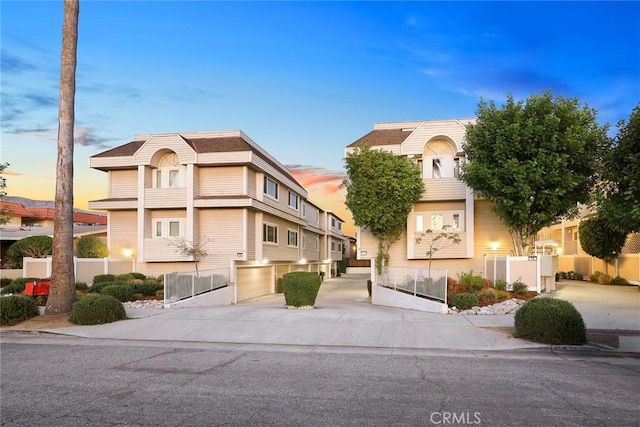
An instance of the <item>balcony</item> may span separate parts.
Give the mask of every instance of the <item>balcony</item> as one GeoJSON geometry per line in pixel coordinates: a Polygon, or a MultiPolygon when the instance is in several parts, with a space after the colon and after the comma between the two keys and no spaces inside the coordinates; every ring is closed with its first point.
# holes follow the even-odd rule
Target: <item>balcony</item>
{"type": "Polygon", "coordinates": [[[425,190],[420,200],[425,201],[452,200],[464,200],[466,197],[467,188],[465,183],[455,178],[424,178],[425,190]]]}
{"type": "Polygon", "coordinates": [[[170,244],[169,239],[157,238],[144,239],[144,261],[149,262],[177,262],[190,261],[192,260],[179,254],[176,246],[170,244]]]}
{"type": "Polygon", "coordinates": [[[149,209],[160,208],[185,208],[187,203],[187,187],[179,187],[177,188],[146,188],[144,198],[145,208],[149,209]]]}

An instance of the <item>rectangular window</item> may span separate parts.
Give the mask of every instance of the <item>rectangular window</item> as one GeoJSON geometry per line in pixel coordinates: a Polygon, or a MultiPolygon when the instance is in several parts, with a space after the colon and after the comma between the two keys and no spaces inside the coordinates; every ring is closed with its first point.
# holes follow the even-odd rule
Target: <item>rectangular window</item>
{"type": "Polygon", "coordinates": [[[157,238],[180,237],[184,237],[185,219],[161,219],[154,221],[154,237],[157,238]]]}
{"type": "Polygon", "coordinates": [[[457,178],[459,177],[460,173],[460,169],[461,161],[459,157],[455,157],[454,160],[454,177],[457,178]]]}
{"type": "Polygon", "coordinates": [[[460,229],[460,214],[453,214],[452,218],[452,222],[451,226],[453,230],[457,230],[456,231],[460,229]]]}
{"type": "Polygon", "coordinates": [[[298,247],[298,232],[293,230],[288,230],[288,246],[294,247],[298,247]]]}
{"type": "Polygon", "coordinates": [[[302,205],[302,216],[305,217],[306,217],[306,203],[303,202],[302,205]]]}
{"type": "Polygon", "coordinates": [[[298,197],[295,193],[291,192],[289,192],[289,206],[292,208],[297,210],[298,208],[298,197]]]}
{"type": "Polygon", "coordinates": [[[302,246],[305,251],[306,249],[306,235],[303,234],[302,239],[302,246]]]}
{"type": "Polygon", "coordinates": [[[180,222],[178,221],[169,221],[169,236],[172,237],[176,237],[180,236],[180,222]]]}
{"type": "Polygon", "coordinates": [[[417,215],[416,218],[416,226],[415,231],[419,232],[423,232],[424,230],[424,219],[423,215],[417,215]]]}
{"type": "Polygon", "coordinates": [[[333,216],[331,219],[331,226],[335,228],[336,226],[336,220],[333,216]]]}
{"type": "Polygon", "coordinates": [[[155,188],[161,188],[162,186],[162,173],[159,169],[155,171],[155,188]]]}
{"type": "Polygon", "coordinates": [[[331,243],[331,251],[334,252],[336,251],[336,244],[333,240],[331,243]]]}
{"type": "Polygon", "coordinates": [[[278,199],[278,185],[275,181],[268,177],[264,177],[264,193],[274,198],[274,199],[278,199]]]}
{"type": "Polygon", "coordinates": [[[179,187],[179,171],[177,170],[170,170],[169,173],[169,187],[179,187]]]}
{"type": "Polygon", "coordinates": [[[263,242],[277,244],[278,242],[278,227],[274,225],[268,224],[264,223],[266,224],[263,224],[263,242]]]}
{"type": "Polygon", "coordinates": [[[432,178],[436,179],[441,178],[443,177],[442,168],[442,160],[438,158],[432,160],[432,178]]]}

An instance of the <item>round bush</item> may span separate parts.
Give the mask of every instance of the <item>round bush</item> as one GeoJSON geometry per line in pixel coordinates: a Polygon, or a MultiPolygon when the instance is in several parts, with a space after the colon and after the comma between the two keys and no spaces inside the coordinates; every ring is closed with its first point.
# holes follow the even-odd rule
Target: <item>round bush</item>
{"type": "Polygon", "coordinates": [[[119,285],[125,285],[125,283],[118,281],[113,280],[115,281],[98,282],[94,282],[89,288],[89,293],[101,293],[102,289],[103,289],[108,286],[119,285]]]}
{"type": "Polygon", "coordinates": [[[10,326],[39,315],[39,310],[35,300],[28,297],[11,295],[13,296],[9,296],[0,298],[0,325],[6,326],[10,326]]]}
{"type": "Polygon", "coordinates": [[[522,295],[527,293],[528,289],[528,285],[522,282],[518,281],[517,281],[512,284],[512,289],[514,294],[517,294],[522,295]]]}
{"type": "Polygon", "coordinates": [[[620,276],[617,276],[613,278],[610,283],[611,285],[620,286],[629,286],[630,284],[627,280],[620,276]]]}
{"type": "Polygon", "coordinates": [[[459,293],[454,295],[451,299],[451,306],[455,307],[461,310],[466,310],[478,305],[479,301],[477,296],[472,293],[459,293]]]}
{"type": "Polygon", "coordinates": [[[514,336],[529,339],[533,341],[550,344],[581,345],[586,342],[586,328],[582,316],[570,302],[553,298],[534,298],[529,300],[518,309],[515,315],[515,332],[514,336]]]}
{"type": "Polygon", "coordinates": [[[132,289],[134,294],[139,294],[145,296],[152,296],[156,295],[157,290],[157,285],[152,283],[141,283],[139,284],[133,284],[132,289]]]}
{"type": "Polygon", "coordinates": [[[124,273],[126,274],[120,274],[116,276],[116,280],[129,283],[129,282],[133,282],[134,278],[134,276],[133,275],[129,273],[124,273]]]}
{"type": "Polygon", "coordinates": [[[75,324],[82,325],[92,325],[109,323],[126,318],[126,312],[121,302],[113,296],[98,294],[89,294],[75,303],[70,313],[69,321],[75,324]]]}
{"type": "Polygon", "coordinates": [[[102,274],[100,275],[95,275],[93,279],[93,283],[94,285],[98,283],[107,282],[111,282],[116,280],[116,278],[114,274],[102,274]]]}
{"type": "Polygon", "coordinates": [[[146,275],[142,273],[136,272],[132,272],[131,275],[134,279],[145,280],[147,279],[146,275]]]}
{"type": "Polygon", "coordinates": [[[7,249],[4,260],[9,268],[23,268],[23,257],[45,258],[53,253],[53,241],[52,237],[46,236],[29,236],[15,242],[7,249]]]}
{"type": "Polygon", "coordinates": [[[3,288],[0,292],[2,294],[16,294],[24,292],[26,283],[35,281],[40,280],[39,278],[29,277],[27,278],[19,278],[13,279],[11,283],[3,288]]]}
{"type": "Polygon", "coordinates": [[[78,257],[83,258],[106,258],[109,254],[108,248],[104,242],[96,236],[89,235],[82,237],[78,240],[76,249],[78,257]]]}
{"type": "Polygon", "coordinates": [[[0,287],[4,287],[12,283],[13,279],[7,277],[3,277],[1,278],[0,279],[0,287]]]}
{"type": "Polygon", "coordinates": [[[75,284],[76,290],[82,291],[86,291],[88,290],[88,286],[87,283],[83,282],[76,282],[76,286],[75,284]]]}
{"type": "Polygon", "coordinates": [[[299,307],[314,306],[315,302],[321,283],[321,279],[318,274],[310,272],[300,272],[287,273],[283,277],[283,290],[285,301],[287,306],[299,307]]]}
{"type": "Polygon", "coordinates": [[[105,295],[113,296],[121,302],[134,301],[134,291],[133,286],[125,284],[121,285],[112,285],[106,286],[101,289],[100,294],[105,295]]]}

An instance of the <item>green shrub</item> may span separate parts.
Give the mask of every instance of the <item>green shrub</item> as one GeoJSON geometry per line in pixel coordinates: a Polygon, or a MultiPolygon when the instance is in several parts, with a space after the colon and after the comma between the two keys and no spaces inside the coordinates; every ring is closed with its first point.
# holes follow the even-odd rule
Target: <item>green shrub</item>
{"type": "Polygon", "coordinates": [[[98,282],[94,282],[89,288],[89,293],[101,293],[102,289],[103,289],[108,286],[117,285],[126,285],[126,284],[120,281],[112,280],[114,281],[98,282]]]}
{"type": "Polygon", "coordinates": [[[505,291],[507,286],[507,285],[506,281],[501,279],[497,279],[494,284],[494,288],[497,290],[501,291],[505,291]]]}
{"type": "Polygon", "coordinates": [[[492,288],[488,288],[480,291],[477,295],[479,302],[481,302],[488,305],[493,304],[499,302],[498,297],[497,290],[492,288]]]}
{"type": "Polygon", "coordinates": [[[121,281],[126,283],[133,282],[134,278],[134,276],[133,275],[129,273],[124,273],[126,274],[120,274],[116,276],[116,280],[121,281]]]}
{"type": "Polygon", "coordinates": [[[92,325],[109,323],[126,318],[126,312],[121,302],[113,296],[98,294],[89,294],[76,302],[73,306],[69,317],[69,321],[75,324],[82,325],[92,325]]]}
{"type": "Polygon", "coordinates": [[[559,344],[580,345],[586,343],[586,328],[582,316],[570,302],[553,298],[534,298],[529,300],[516,311],[515,318],[515,332],[514,336],[548,344],[559,344]]]}
{"type": "MultiPolygon", "coordinates": [[[[148,283],[144,282],[146,283],[134,284],[132,288],[134,294],[139,294],[145,296],[152,296],[156,295],[157,290],[157,284],[153,283],[148,283]]],[[[128,286],[130,285],[126,285],[124,286],[128,286]]]]}
{"type": "Polygon", "coordinates": [[[10,326],[39,315],[39,310],[35,300],[32,298],[14,295],[0,298],[0,325],[5,326],[10,326]]]}
{"type": "Polygon", "coordinates": [[[460,310],[466,310],[478,305],[479,303],[478,297],[472,293],[459,293],[454,295],[451,299],[451,306],[459,309],[460,310]]]}
{"type": "Polygon", "coordinates": [[[0,278],[0,288],[4,287],[12,283],[13,279],[5,277],[1,277],[3,278],[0,278]]]}
{"type": "Polygon", "coordinates": [[[367,280],[367,288],[369,297],[373,296],[372,295],[372,282],[369,278],[369,280],[367,280]]]}
{"type": "Polygon", "coordinates": [[[476,291],[480,291],[483,287],[483,279],[481,276],[475,275],[471,272],[467,273],[459,274],[458,284],[464,288],[468,293],[476,291]]]}
{"type": "Polygon", "coordinates": [[[496,290],[496,296],[499,302],[507,300],[511,298],[511,297],[510,293],[505,290],[496,290]]]}
{"type": "Polygon", "coordinates": [[[23,268],[23,257],[27,257],[44,258],[53,254],[53,239],[48,236],[30,236],[17,241],[10,246],[7,250],[4,260],[9,268],[23,268]]]}
{"type": "Polygon", "coordinates": [[[134,279],[145,280],[147,279],[146,275],[142,273],[136,272],[131,272],[133,273],[129,273],[133,276],[134,279]]]}
{"type": "Polygon", "coordinates": [[[115,275],[111,274],[100,274],[102,275],[98,275],[94,276],[93,281],[93,285],[104,282],[111,282],[116,280],[116,279],[115,275]]]}
{"type": "Polygon", "coordinates": [[[313,306],[315,302],[321,283],[320,275],[310,272],[292,272],[284,275],[283,278],[283,289],[286,305],[296,307],[313,306]]]}
{"type": "Polygon", "coordinates": [[[283,293],[283,285],[284,283],[283,278],[278,278],[276,279],[276,283],[275,292],[278,293],[283,293]]]}
{"type": "Polygon", "coordinates": [[[103,287],[100,292],[101,295],[107,295],[112,296],[122,302],[132,301],[135,299],[134,294],[134,290],[132,286],[125,284],[120,285],[111,285],[103,287]]]}
{"type": "Polygon", "coordinates": [[[629,286],[630,284],[628,281],[620,276],[617,276],[610,280],[610,285],[621,286],[629,286]]]}
{"type": "Polygon", "coordinates": [[[83,282],[76,282],[75,288],[79,291],[86,291],[88,290],[88,286],[87,283],[83,282]]]}
{"type": "Polygon", "coordinates": [[[78,257],[83,258],[104,258],[108,256],[109,252],[107,247],[105,243],[96,236],[88,235],[80,238],[77,243],[76,252],[78,257]]]}
{"type": "Polygon", "coordinates": [[[598,283],[600,277],[603,273],[599,271],[596,271],[589,275],[589,281],[596,283],[598,283]]]}
{"type": "Polygon", "coordinates": [[[526,294],[528,290],[528,285],[520,281],[517,281],[512,283],[511,288],[512,286],[512,292],[519,295],[526,294]]]}
{"type": "Polygon", "coordinates": [[[162,283],[163,285],[164,281],[164,274],[162,274],[156,277],[156,282],[158,283],[162,283]]]}

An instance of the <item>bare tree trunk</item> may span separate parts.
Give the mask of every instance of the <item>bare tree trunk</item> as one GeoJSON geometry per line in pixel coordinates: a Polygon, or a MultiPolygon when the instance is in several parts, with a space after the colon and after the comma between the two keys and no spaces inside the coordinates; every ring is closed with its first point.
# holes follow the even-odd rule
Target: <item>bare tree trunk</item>
{"type": "Polygon", "coordinates": [[[50,294],[47,301],[46,308],[46,314],[69,313],[76,298],[74,266],[73,225],[73,164],[75,108],[75,82],[78,32],[79,0],[65,0],[62,39],[60,90],[57,169],[56,170],[56,184],[53,245],[53,258],[50,294]]]}

